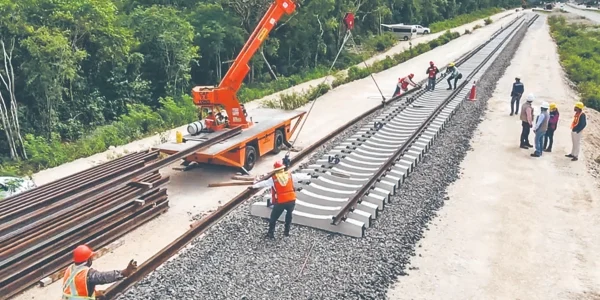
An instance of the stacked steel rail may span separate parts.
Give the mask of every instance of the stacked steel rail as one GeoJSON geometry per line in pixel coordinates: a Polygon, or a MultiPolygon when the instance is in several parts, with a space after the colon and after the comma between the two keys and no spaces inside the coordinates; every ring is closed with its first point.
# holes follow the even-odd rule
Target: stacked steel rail
{"type": "MultiPolygon", "coordinates": [[[[300,171],[320,175],[301,185],[301,189],[297,194],[294,223],[333,232],[356,237],[364,237],[365,230],[384,208],[406,178],[411,173],[469,93],[472,81],[484,73],[517,30],[526,24],[520,16],[492,35],[490,39],[460,60],[457,65],[464,76],[455,90],[438,89],[433,92],[422,91],[410,97],[407,101],[395,103],[377,118],[361,129],[354,135],[325,155],[316,163],[300,171]]],[[[251,214],[268,219],[271,210],[265,202],[256,202],[251,207],[251,214]]],[[[530,25],[537,16],[528,21],[530,25]]],[[[438,82],[446,79],[441,77],[438,82]]]]}
{"type": "Polygon", "coordinates": [[[72,251],[77,245],[84,243],[96,249],[107,245],[167,210],[169,206],[165,185],[169,182],[169,177],[164,177],[159,174],[160,169],[188,155],[240,133],[242,129],[238,127],[215,135],[213,139],[201,143],[190,149],[160,160],[158,151],[137,152],[89,169],[0,201],[0,300],[12,296],[45,277],[60,271],[71,263],[72,251]]]}

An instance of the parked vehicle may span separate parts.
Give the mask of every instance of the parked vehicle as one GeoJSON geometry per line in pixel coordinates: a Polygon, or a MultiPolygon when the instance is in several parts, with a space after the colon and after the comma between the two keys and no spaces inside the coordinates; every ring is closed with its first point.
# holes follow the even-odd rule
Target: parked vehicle
{"type": "Polygon", "coordinates": [[[381,24],[385,31],[391,32],[398,38],[406,41],[413,38],[417,36],[417,31],[418,33],[417,27],[413,25],[395,24],[381,24]]]}
{"type": "Polygon", "coordinates": [[[2,176],[0,179],[0,200],[8,197],[13,196],[26,191],[38,187],[31,179],[15,177],[6,176],[2,176]]]}
{"type": "Polygon", "coordinates": [[[420,34],[427,34],[431,33],[431,32],[430,28],[421,26],[422,25],[414,25],[417,29],[417,33],[420,34]]]}

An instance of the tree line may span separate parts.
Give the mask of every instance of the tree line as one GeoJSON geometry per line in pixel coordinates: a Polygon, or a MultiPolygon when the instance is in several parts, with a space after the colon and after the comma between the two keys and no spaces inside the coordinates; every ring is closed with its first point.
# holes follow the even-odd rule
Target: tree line
{"type": "MultiPolygon", "coordinates": [[[[0,163],[28,158],[28,140],[40,143],[67,143],[77,141],[97,127],[120,120],[134,108],[160,113],[166,103],[170,105],[167,109],[176,109],[175,102],[165,102],[166,98],[183,99],[194,85],[212,85],[218,83],[272,0],[0,0],[0,44],[2,55],[0,69],[0,163]]],[[[297,13],[280,21],[251,63],[251,71],[245,82],[246,87],[261,87],[266,82],[291,82],[280,80],[319,70],[331,63],[342,41],[344,30],[342,20],[345,13],[351,11],[356,13],[355,35],[359,44],[381,43],[380,23],[403,23],[428,25],[471,12],[492,7],[510,7],[520,4],[518,0],[297,0],[297,13]]],[[[344,52],[340,60],[341,67],[356,63],[361,57],[355,53],[344,52]]],[[[128,126],[145,126],[131,121],[128,126]]],[[[138,117],[138,122],[149,122],[138,117]]]]}

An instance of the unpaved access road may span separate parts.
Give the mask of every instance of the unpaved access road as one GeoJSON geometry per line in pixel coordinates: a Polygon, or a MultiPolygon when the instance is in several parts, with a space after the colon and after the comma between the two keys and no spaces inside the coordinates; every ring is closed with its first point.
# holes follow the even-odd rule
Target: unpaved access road
{"type": "MultiPolygon", "coordinates": [[[[409,270],[388,293],[389,299],[586,299],[600,299],[600,194],[595,181],[586,168],[588,148],[576,163],[563,156],[570,151],[570,125],[573,115],[572,109],[576,96],[565,82],[554,43],[549,34],[547,23],[538,21],[532,26],[489,102],[488,111],[472,142],[473,149],[462,163],[463,177],[449,188],[449,198],[423,239],[409,270]],[[537,98],[533,105],[537,115],[541,101],[556,102],[561,115],[553,153],[546,153],[540,158],[529,157],[532,151],[519,149],[520,120],[515,116],[510,116],[509,96],[515,75],[522,75],[526,93],[535,93],[537,98]]],[[[596,128],[598,121],[590,117],[590,128],[596,128]]],[[[533,144],[533,132],[529,138],[533,144]]],[[[586,138],[586,145],[592,145],[586,138]]]]}

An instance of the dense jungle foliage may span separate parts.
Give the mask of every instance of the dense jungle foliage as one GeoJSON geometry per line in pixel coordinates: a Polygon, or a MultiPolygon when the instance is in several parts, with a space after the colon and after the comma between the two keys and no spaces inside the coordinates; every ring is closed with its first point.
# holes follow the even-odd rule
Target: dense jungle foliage
{"type": "Polygon", "coordinates": [[[569,78],[577,85],[577,89],[581,96],[582,101],[586,106],[600,111],[600,26],[591,26],[583,24],[569,24],[567,20],[563,17],[552,16],[549,20],[552,35],[558,46],[561,63],[569,78]]]}
{"type": "MultiPolygon", "coordinates": [[[[0,51],[3,57],[0,67],[0,173],[26,173],[54,166],[106,150],[109,145],[120,145],[162,130],[182,125],[196,118],[194,108],[188,95],[192,86],[217,84],[272,0],[0,0],[0,51]]],[[[354,33],[360,52],[344,51],[335,68],[342,69],[360,62],[366,55],[387,49],[396,42],[394,38],[380,32],[380,23],[404,23],[428,25],[435,31],[442,31],[498,12],[497,7],[516,7],[521,1],[513,0],[299,0],[296,13],[280,21],[251,63],[251,70],[239,95],[242,101],[253,100],[308,80],[324,76],[340,45],[344,33],[342,18],[347,11],[356,11],[356,25],[354,33]]]]}

